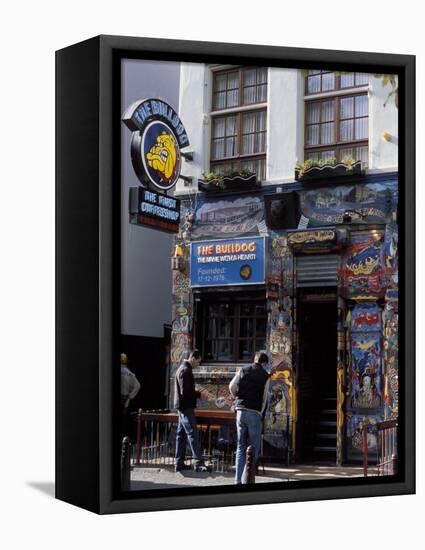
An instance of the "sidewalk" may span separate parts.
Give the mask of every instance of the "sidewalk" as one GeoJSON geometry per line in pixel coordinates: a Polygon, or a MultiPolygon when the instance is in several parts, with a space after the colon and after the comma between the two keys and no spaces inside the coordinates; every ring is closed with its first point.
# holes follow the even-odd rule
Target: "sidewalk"
{"type": "MultiPolygon", "coordinates": [[[[174,488],[185,486],[206,486],[229,485],[234,484],[234,472],[215,472],[199,473],[189,470],[175,473],[173,465],[150,466],[144,465],[140,467],[134,466],[131,472],[131,490],[142,490],[151,489],[174,488]]],[[[256,483],[283,482],[293,481],[327,479],[358,477],[363,477],[363,468],[359,466],[349,466],[343,467],[328,465],[292,465],[288,467],[268,465],[264,470],[260,466],[259,473],[256,477],[256,483]]],[[[376,475],[376,468],[369,468],[368,475],[376,475]]]]}

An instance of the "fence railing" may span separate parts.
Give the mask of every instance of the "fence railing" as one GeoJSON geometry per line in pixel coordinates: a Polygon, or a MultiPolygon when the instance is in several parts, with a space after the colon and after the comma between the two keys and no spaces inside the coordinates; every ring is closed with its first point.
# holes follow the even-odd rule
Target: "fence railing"
{"type": "Polygon", "coordinates": [[[397,420],[393,419],[380,422],[377,423],[379,452],[378,471],[378,475],[396,475],[398,472],[397,434],[398,426],[397,420]]]}
{"type": "MultiPolygon", "coordinates": [[[[133,417],[136,424],[135,429],[135,443],[132,447],[132,463],[137,466],[174,465],[176,430],[178,419],[178,414],[166,410],[158,411],[144,411],[140,410],[133,417]]],[[[229,411],[221,411],[219,415],[214,411],[196,411],[199,436],[204,460],[214,471],[221,472],[228,471],[234,464],[234,453],[235,435],[233,434],[235,422],[234,414],[229,411]]],[[[194,463],[188,445],[186,463],[194,463]]]]}

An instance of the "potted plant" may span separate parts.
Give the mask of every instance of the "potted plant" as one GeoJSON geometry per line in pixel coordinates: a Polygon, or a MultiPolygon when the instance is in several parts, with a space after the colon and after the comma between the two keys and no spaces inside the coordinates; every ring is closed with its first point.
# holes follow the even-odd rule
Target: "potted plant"
{"type": "Polygon", "coordinates": [[[207,192],[216,192],[222,190],[235,190],[252,188],[260,185],[260,183],[257,179],[256,173],[248,170],[241,170],[239,171],[226,171],[223,173],[211,172],[203,173],[203,178],[198,180],[198,184],[199,190],[207,192]]]}
{"type": "Polygon", "coordinates": [[[354,175],[361,175],[365,172],[362,166],[362,162],[359,160],[356,161],[351,155],[346,155],[341,161],[337,163],[334,157],[322,160],[310,159],[297,163],[295,169],[295,179],[298,181],[303,181],[312,179],[333,177],[337,176],[354,175]]]}

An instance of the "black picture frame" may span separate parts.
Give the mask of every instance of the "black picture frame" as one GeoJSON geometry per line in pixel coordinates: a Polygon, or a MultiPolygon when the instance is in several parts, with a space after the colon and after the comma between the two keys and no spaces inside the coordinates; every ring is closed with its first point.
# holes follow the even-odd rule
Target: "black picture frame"
{"type": "Polygon", "coordinates": [[[111,36],[99,36],[56,52],[56,498],[101,514],[221,506],[407,494],[415,493],[415,112],[415,56],[322,50],[111,36]],[[113,405],[118,383],[113,367],[118,351],[116,340],[119,329],[116,313],[120,306],[118,261],[120,221],[115,205],[120,202],[119,177],[119,104],[119,62],[122,57],[147,59],[275,66],[290,68],[345,68],[364,72],[397,74],[399,78],[399,121],[400,327],[400,400],[403,404],[399,416],[400,435],[399,472],[391,480],[383,478],[342,479],[291,484],[255,485],[251,487],[230,486],[130,493],[120,493],[113,479],[118,479],[119,459],[113,452],[117,431],[113,405]]]}

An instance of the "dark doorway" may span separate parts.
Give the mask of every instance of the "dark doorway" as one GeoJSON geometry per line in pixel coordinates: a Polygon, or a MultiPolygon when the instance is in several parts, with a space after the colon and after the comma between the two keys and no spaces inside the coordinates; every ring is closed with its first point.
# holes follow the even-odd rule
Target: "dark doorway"
{"type": "Polygon", "coordinates": [[[323,462],[336,463],[337,428],[336,419],[337,349],[337,304],[336,291],[330,287],[319,289],[300,289],[298,296],[299,311],[298,320],[299,362],[298,379],[298,404],[297,457],[300,462],[323,462]]]}

